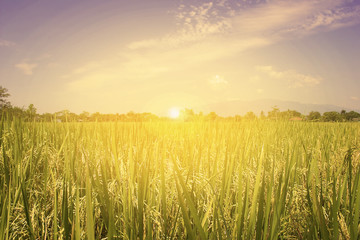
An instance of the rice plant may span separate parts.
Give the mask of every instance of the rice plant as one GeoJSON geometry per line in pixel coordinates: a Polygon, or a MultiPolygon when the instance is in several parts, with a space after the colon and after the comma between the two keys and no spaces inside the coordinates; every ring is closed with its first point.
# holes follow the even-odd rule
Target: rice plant
{"type": "Polygon", "coordinates": [[[359,239],[360,189],[359,141],[360,127],[359,123],[315,123],[275,121],[209,122],[86,123],[26,122],[2,118],[0,127],[0,239],[359,239]]]}

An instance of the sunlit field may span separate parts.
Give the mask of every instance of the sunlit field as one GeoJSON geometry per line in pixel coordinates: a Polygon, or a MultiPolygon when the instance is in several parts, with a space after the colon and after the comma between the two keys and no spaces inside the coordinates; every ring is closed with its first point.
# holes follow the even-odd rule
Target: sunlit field
{"type": "Polygon", "coordinates": [[[359,234],[360,194],[360,176],[359,161],[360,123],[329,123],[258,121],[226,122],[195,122],[99,123],[26,123],[18,120],[8,121],[3,119],[1,124],[0,191],[0,239],[227,239],[357,239],[359,234]]]}

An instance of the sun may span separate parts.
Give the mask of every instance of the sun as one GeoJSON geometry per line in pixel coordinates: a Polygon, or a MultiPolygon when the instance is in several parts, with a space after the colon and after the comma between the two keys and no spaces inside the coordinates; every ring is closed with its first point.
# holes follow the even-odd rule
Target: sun
{"type": "Polygon", "coordinates": [[[170,109],[169,110],[169,117],[174,119],[178,118],[180,114],[180,110],[178,108],[174,107],[170,109]]]}

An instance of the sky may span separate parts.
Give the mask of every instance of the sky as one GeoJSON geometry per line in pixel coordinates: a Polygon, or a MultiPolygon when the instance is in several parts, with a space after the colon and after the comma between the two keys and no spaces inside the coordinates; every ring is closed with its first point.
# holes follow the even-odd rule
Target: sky
{"type": "Polygon", "coordinates": [[[151,112],[162,115],[174,107],[208,111],[207,105],[239,100],[275,99],[318,104],[331,104],[352,109],[360,109],[360,0],[199,0],[131,0],[51,0],[0,0],[0,85],[8,89],[11,95],[9,99],[13,105],[23,107],[34,104],[40,113],[60,111],[66,109],[79,114],[83,111],[108,113],[151,112]]]}

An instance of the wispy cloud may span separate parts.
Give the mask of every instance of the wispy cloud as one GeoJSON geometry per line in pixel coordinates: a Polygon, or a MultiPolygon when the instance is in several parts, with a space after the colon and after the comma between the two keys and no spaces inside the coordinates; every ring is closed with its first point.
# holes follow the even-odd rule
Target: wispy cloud
{"type": "Polygon", "coordinates": [[[197,5],[187,5],[181,4],[174,13],[177,24],[177,29],[173,32],[166,35],[161,38],[153,39],[149,39],[133,42],[128,45],[129,49],[134,49],[154,47],[171,48],[181,46],[203,40],[208,37],[215,36],[220,33],[222,34],[231,29],[231,18],[229,18],[229,12],[225,17],[218,7],[225,8],[225,1],[222,1],[217,4],[210,2],[201,3],[197,5]]]}
{"type": "Polygon", "coordinates": [[[110,63],[110,62],[103,60],[98,61],[93,61],[87,62],[80,64],[76,67],[74,69],[70,70],[68,74],[61,76],[61,78],[70,80],[67,85],[69,91],[83,93],[81,92],[94,90],[96,91],[107,84],[112,83],[118,79],[120,75],[110,63]]]}
{"type": "Polygon", "coordinates": [[[80,77],[75,80],[68,83],[68,90],[78,92],[88,92],[92,93],[91,90],[95,90],[99,88],[105,86],[103,85],[110,81],[113,81],[116,77],[110,74],[102,73],[96,73],[98,74],[85,75],[80,77]]]}
{"type": "Polygon", "coordinates": [[[285,1],[279,0],[277,1],[270,1],[249,7],[244,12],[244,8],[239,10],[233,19],[233,31],[243,36],[250,35],[261,35],[270,41],[275,42],[291,38],[295,38],[319,32],[330,31],[343,27],[354,25],[360,23],[360,5],[348,6],[349,1],[345,0],[316,0],[310,1],[306,0],[290,1],[285,1]]]}
{"type": "Polygon", "coordinates": [[[88,63],[87,63],[73,70],[73,73],[76,74],[80,74],[85,73],[100,67],[103,65],[101,62],[97,61],[93,61],[88,63]]]}
{"type": "Polygon", "coordinates": [[[33,70],[39,65],[35,63],[31,63],[23,62],[21,63],[19,63],[15,65],[15,67],[22,71],[25,75],[31,75],[33,74],[33,70]]]}
{"type": "MultiPolygon", "coordinates": [[[[359,21],[358,7],[346,7],[347,0],[273,0],[267,1],[249,0],[245,1],[225,0],[215,0],[213,1],[183,1],[173,13],[177,25],[173,30],[157,38],[142,39],[128,43],[127,48],[122,50],[118,55],[119,59],[107,59],[106,63],[98,65],[96,62],[87,64],[74,69],[65,77],[76,80],[86,76],[98,75],[104,72],[117,76],[110,79],[143,80],[159,79],[169,73],[182,71],[189,68],[210,62],[218,61],[223,58],[231,57],[249,49],[267,46],[277,42],[300,37],[322,31],[330,31],[337,28],[355,24],[359,21]]],[[[294,69],[277,73],[289,77],[289,87],[298,87],[313,86],[321,83],[321,78],[298,73],[294,69]]],[[[225,86],[228,84],[220,83],[214,77],[210,86],[225,86]]],[[[97,83],[89,85],[96,87],[97,83]]]]}
{"type": "Polygon", "coordinates": [[[159,38],[145,39],[128,43],[127,53],[122,53],[129,60],[126,67],[142,66],[143,69],[165,69],[169,71],[175,68],[184,68],[188,65],[207,62],[238,54],[245,50],[267,46],[287,39],[296,38],[323,31],[330,31],[338,28],[356,24],[360,22],[360,4],[352,7],[346,7],[347,0],[297,0],[245,1],[241,2],[232,0],[217,0],[204,2],[190,3],[183,1],[174,13],[177,26],[175,30],[159,38]]]}
{"type": "Polygon", "coordinates": [[[216,90],[220,90],[225,89],[228,85],[229,84],[228,81],[225,80],[224,77],[217,75],[215,75],[215,76],[211,78],[208,82],[213,89],[216,90]]]}
{"type": "Polygon", "coordinates": [[[10,47],[15,45],[15,43],[13,42],[2,39],[0,39],[0,47],[10,47]]]}
{"type": "Polygon", "coordinates": [[[273,79],[276,79],[281,80],[288,83],[288,87],[293,88],[310,87],[315,86],[321,83],[322,79],[322,78],[309,75],[301,74],[294,70],[279,71],[275,70],[272,66],[259,66],[258,65],[257,70],[264,73],[269,77],[273,79]]]}
{"type": "Polygon", "coordinates": [[[259,89],[261,88],[257,89],[256,91],[258,94],[262,94],[264,91],[264,89],[259,89]]]}
{"type": "Polygon", "coordinates": [[[325,6],[319,6],[317,3],[311,6],[318,10],[312,14],[308,14],[307,16],[303,18],[303,22],[289,25],[283,32],[292,33],[298,35],[304,35],[313,34],[319,32],[330,31],[335,30],[339,28],[351,26],[360,23],[360,5],[349,7],[343,5],[346,1],[333,0],[328,2],[325,6]]]}
{"type": "Polygon", "coordinates": [[[351,96],[350,99],[356,101],[360,100],[359,99],[359,98],[355,96],[351,96]]]}

